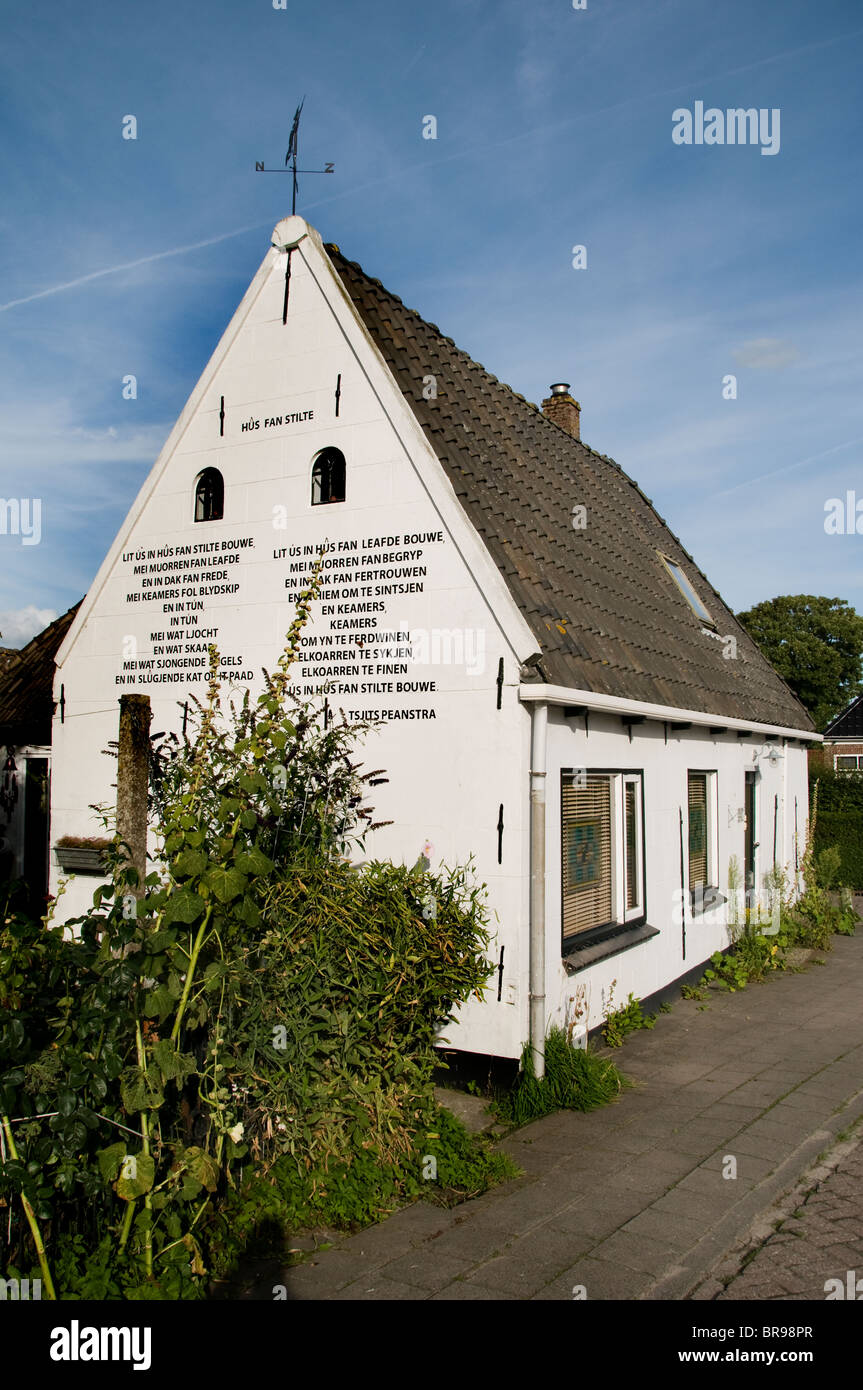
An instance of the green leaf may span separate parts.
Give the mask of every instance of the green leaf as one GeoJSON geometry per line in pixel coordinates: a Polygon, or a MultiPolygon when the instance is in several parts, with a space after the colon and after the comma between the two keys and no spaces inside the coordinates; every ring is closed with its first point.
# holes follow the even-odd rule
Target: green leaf
{"type": "Polygon", "coordinates": [[[59,1093],[57,1104],[57,1109],[60,1116],[67,1117],[73,1113],[76,1107],[76,1098],[74,1092],[68,1090],[64,1090],[59,1093]]]}
{"type": "Polygon", "coordinates": [[[143,948],[149,955],[156,955],[168,949],[176,943],[177,932],[172,930],[162,930],[144,937],[143,948]]]}
{"type": "Polygon", "coordinates": [[[201,898],[187,888],[181,888],[169,898],[162,921],[167,925],[175,921],[187,924],[192,924],[205,914],[205,906],[201,898]]]}
{"type": "Polygon", "coordinates": [[[180,1087],[187,1077],[196,1071],[196,1059],[189,1054],[181,1054],[172,1040],[168,1038],[159,1040],[152,1049],[152,1058],[161,1071],[165,1081],[174,1080],[180,1087]]]}
{"type": "Polygon", "coordinates": [[[247,877],[236,868],[225,868],[216,865],[208,871],[204,878],[204,882],[211,888],[215,897],[222,903],[228,903],[243,893],[247,885],[247,877]]]}
{"type": "Polygon", "coordinates": [[[175,999],[170,988],[167,984],[161,984],[156,988],[148,991],[144,1011],[145,1016],[149,1018],[157,1018],[159,1022],[163,1021],[174,1007],[175,999]]]}
{"type": "Polygon", "coordinates": [[[155,1174],[155,1160],[149,1155],[140,1153],[128,1156],[120,1176],[114,1185],[114,1189],[123,1200],[130,1201],[149,1192],[153,1185],[155,1174]]]}
{"type": "Polygon", "coordinates": [[[240,907],[236,912],[245,925],[253,928],[259,926],[261,919],[261,915],[259,910],[250,896],[246,894],[240,907]]]}
{"type": "Polygon", "coordinates": [[[102,1178],[107,1183],[113,1182],[117,1177],[120,1171],[121,1164],[126,1154],[126,1146],[124,1142],[120,1141],[96,1152],[102,1178]]]}
{"type": "Polygon", "coordinates": [[[275,864],[257,845],[253,845],[249,850],[239,853],[235,859],[235,866],[243,872],[255,876],[266,876],[274,870],[275,864]]]}
{"type": "Polygon", "coordinates": [[[164,1097],[159,1080],[151,1071],[146,1073],[136,1066],[124,1069],[121,1079],[121,1094],[124,1107],[128,1113],[150,1109],[158,1109],[164,1102],[164,1097]]]}
{"type": "Polygon", "coordinates": [[[183,1155],[183,1159],[191,1176],[210,1192],[215,1191],[218,1183],[219,1169],[215,1160],[201,1148],[194,1146],[186,1149],[183,1155]]]}
{"type": "Polygon", "coordinates": [[[225,963],[221,961],[214,961],[207,966],[204,972],[204,982],[206,990],[212,990],[218,988],[226,977],[228,973],[227,967],[225,963]]]}
{"type": "Polygon", "coordinates": [[[172,865],[172,872],[175,877],[180,878],[198,876],[206,869],[208,861],[206,854],[199,849],[193,848],[186,848],[176,857],[172,865]]]}

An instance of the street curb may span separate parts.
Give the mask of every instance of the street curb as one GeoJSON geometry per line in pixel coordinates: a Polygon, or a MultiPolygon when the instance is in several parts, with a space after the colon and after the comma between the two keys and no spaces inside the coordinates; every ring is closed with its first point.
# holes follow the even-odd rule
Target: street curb
{"type": "Polygon", "coordinates": [[[754,1242],[762,1243],[770,1229],[759,1238],[769,1214],[784,1198],[798,1190],[811,1173],[833,1171],[824,1163],[818,1163],[818,1157],[825,1149],[835,1147],[837,1135],[863,1117],[863,1089],[861,1089],[820,1129],[795,1148],[777,1168],[760,1182],[705,1236],[688,1252],[683,1261],[641,1293],[640,1300],[687,1300],[719,1265],[730,1259],[735,1248],[740,1247],[740,1259],[754,1242]]]}

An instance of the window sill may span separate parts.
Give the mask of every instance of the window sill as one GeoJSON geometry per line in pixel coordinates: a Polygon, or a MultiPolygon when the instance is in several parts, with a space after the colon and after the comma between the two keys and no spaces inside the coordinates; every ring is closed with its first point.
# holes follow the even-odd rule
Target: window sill
{"type": "Polygon", "coordinates": [[[727,897],[719,892],[718,887],[706,887],[700,897],[691,893],[689,903],[691,915],[694,917],[702,915],[728,902],[727,897]]]}
{"type": "Polygon", "coordinates": [[[624,928],[602,941],[580,947],[572,944],[563,957],[563,964],[568,974],[573,974],[589,966],[639,945],[659,935],[659,930],[644,922],[624,928]]]}

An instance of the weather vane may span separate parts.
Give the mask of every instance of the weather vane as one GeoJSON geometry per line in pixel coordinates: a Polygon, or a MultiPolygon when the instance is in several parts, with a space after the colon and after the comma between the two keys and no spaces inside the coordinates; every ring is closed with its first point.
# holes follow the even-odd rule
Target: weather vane
{"type": "Polygon", "coordinates": [[[334,173],[334,162],[327,163],[324,169],[312,170],[298,170],[297,166],[298,150],[298,133],[300,118],[305,100],[305,96],[296,110],[291,129],[288,148],[285,160],[285,169],[266,169],[263,162],[257,160],[255,166],[256,172],[292,173],[293,179],[292,206],[292,215],[296,214],[296,206],[298,187],[297,178],[298,174],[329,174],[334,173]]]}

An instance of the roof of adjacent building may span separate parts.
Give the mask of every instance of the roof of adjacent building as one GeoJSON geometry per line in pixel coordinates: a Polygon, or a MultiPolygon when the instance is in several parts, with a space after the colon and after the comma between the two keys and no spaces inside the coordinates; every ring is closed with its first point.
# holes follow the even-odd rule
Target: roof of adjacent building
{"type": "Polygon", "coordinates": [[[863,695],[856,698],[847,708],[830,723],[824,731],[824,737],[828,740],[846,738],[863,741],[863,695]]]}
{"type": "Polygon", "coordinates": [[[40,632],[18,654],[18,660],[0,669],[0,744],[50,743],[54,704],[52,692],[56,654],[79,607],[78,603],[40,632]]]}
{"type": "Polygon", "coordinates": [[[327,252],[367,330],[386,361],[472,523],[483,540],[535,636],[542,655],[534,677],[553,685],[807,731],[814,727],[807,712],[754,643],[637,484],[613,460],[593,450],[546,417],[538,407],[502,383],[331,244],[327,252]],[[717,625],[713,633],[706,632],[657,552],[678,563],[717,625]],[[586,528],[573,530],[572,511],[577,503],[587,508],[586,528]],[[433,375],[437,395],[426,400],[422,387],[433,375]]]}

